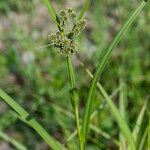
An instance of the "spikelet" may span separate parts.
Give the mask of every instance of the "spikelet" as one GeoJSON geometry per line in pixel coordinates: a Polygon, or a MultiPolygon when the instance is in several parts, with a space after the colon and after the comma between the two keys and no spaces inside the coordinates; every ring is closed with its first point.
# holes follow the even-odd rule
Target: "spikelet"
{"type": "Polygon", "coordinates": [[[74,35],[79,35],[81,31],[85,28],[85,22],[86,24],[85,20],[80,20],[76,22],[74,27],[72,31],[74,35]]]}
{"type": "Polygon", "coordinates": [[[59,22],[59,27],[60,31],[56,33],[50,34],[48,37],[49,40],[51,44],[53,44],[56,49],[57,49],[58,53],[62,54],[66,55],[65,56],[74,54],[76,50],[77,46],[77,43],[75,39],[71,37],[76,36],[78,36],[85,27],[85,20],[80,20],[76,21],[77,17],[76,13],[71,9],[67,9],[69,10],[61,10],[58,16],[59,22]],[[68,31],[70,32],[65,33],[69,20],[73,25],[72,30],[68,31]]]}

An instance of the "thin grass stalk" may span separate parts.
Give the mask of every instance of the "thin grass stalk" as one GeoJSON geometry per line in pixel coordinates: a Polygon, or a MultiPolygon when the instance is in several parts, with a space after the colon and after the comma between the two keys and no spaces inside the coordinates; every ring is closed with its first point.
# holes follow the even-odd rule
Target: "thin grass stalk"
{"type": "Polygon", "coordinates": [[[88,7],[90,3],[90,0],[86,0],[82,9],[79,16],[78,15],[78,20],[81,20],[88,7]]]}
{"type": "Polygon", "coordinates": [[[70,55],[66,57],[67,61],[68,68],[70,80],[71,85],[72,89],[69,93],[70,93],[70,97],[72,105],[74,109],[76,123],[78,135],[78,138],[80,150],[82,150],[81,144],[81,140],[80,127],[79,117],[78,106],[79,96],[78,98],[77,87],[76,82],[74,74],[74,71],[70,55]]]}
{"type": "Polygon", "coordinates": [[[52,5],[50,0],[43,0],[47,7],[49,12],[50,13],[53,20],[58,27],[59,23],[57,19],[57,15],[55,10],[52,5]]]}
{"type": "MultiPolygon", "coordinates": [[[[137,120],[134,128],[132,132],[133,137],[136,144],[137,146],[138,144],[138,137],[140,132],[141,126],[142,128],[142,123],[144,116],[147,105],[147,98],[146,101],[145,101],[143,106],[137,118],[137,120]]],[[[130,150],[130,144],[127,148],[127,150],[130,150]]]]}
{"type": "Polygon", "coordinates": [[[120,146],[121,144],[118,140],[114,138],[110,135],[107,133],[103,131],[99,128],[96,126],[92,124],[90,124],[89,128],[90,126],[90,130],[91,129],[97,133],[104,137],[108,140],[111,140],[116,146],[120,146]]]}
{"type": "MultiPolygon", "coordinates": [[[[76,85],[76,83],[74,73],[73,67],[71,59],[71,57],[69,56],[66,57],[68,68],[69,74],[71,86],[72,86],[72,90],[70,90],[70,97],[73,107],[75,115],[76,124],[78,133],[78,137],[79,145],[80,149],[82,150],[80,144],[81,146],[80,142],[81,143],[80,126],[79,118],[78,105],[78,94],[76,88],[77,90],[76,85]]],[[[59,26],[59,23],[56,12],[55,11],[50,2],[50,0],[48,3],[48,0],[44,0],[52,17],[57,26],[59,26]]],[[[59,27],[58,28],[59,30],[59,27]]]]}
{"type": "Polygon", "coordinates": [[[10,137],[6,134],[0,130],[0,138],[4,140],[12,145],[18,150],[27,150],[27,148],[21,143],[14,139],[15,138],[10,137]]]}
{"type": "Polygon", "coordinates": [[[106,100],[111,109],[111,111],[113,115],[114,116],[116,121],[120,128],[124,136],[125,136],[128,143],[131,147],[131,150],[136,150],[136,147],[134,139],[132,135],[131,131],[125,121],[120,114],[119,111],[115,105],[109,97],[106,92],[102,86],[100,87],[99,85],[99,89],[102,94],[106,100]]]}
{"type": "Polygon", "coordinates": [[[133,135],[133,139],[134,137],[135,142],[137,142],[138,136],[140,132],[140,130],[142,126],[142,122],[144,118],[144,115],[146,110],[147,104],[147,99],[144,103],[144,104],[139,114],[134,128],[132,133],[133,135]]]}
{"type": "MultiPolygon", "coordinates": [[[[124,71],[125,69],[123,64],[120,69],[120,73],[119,84],[122,85],[122,84],[124,85],[120,91],[119,96],[119,111],[124,120],[127,121],[127,114],[126,110],[127,102],[127,88],[125,78],[125,71],[124,71]]],[[[120,148],[121,150],[125,150],[127,146],[126,143],[126,139],[124,135],[123,136],[122,132],[119,132],[119,139],[121,143],[121,147],[120,148]]]]}
{"type": "Polygon", "coordinates": [[[21,119],[23,121],[33,128],[44,140],[49,146],[55,150],[59,150],[61,149],[65,150],[65,147],[59,142],[54,138],[48,134],[46,130],[33,118],[32,118],[26,110],[14,100],[1,89],[0,90],[0,97],[13,109],[19,114],[19,116],[21,119]]]}
{"type": "Polygon", "coordinates": [[[97,145],[97,149],[98,148],[101,150],[101,149],[105,149],[105,147],[106,145],[101,142],[97,139],[92,137],[93,136],[89,136],[89,140],[96,145],[97,145]]]}
{"type": "MultiPolygon", "coordinates": [[[[56,118],[56,119],[58,123],[61,127],[63,131],[63,135],[65,135],[65,139],[69,136],[70,132],[67,125],[64,121],[63,119],[63,115],[60,115],[60,116],[56,118]]],[[[65,146],[66,145],[68,150],[74,149],[72,150],[78,150],[78,144],[77,146],[76,142],[72,141],[73,142],[65,142],[65,146]]]]}
{"type": "MultiPolygon", "coordinates": [[[[84,113],[82,127],[81,131],[81,135],[83,140],[82,144],[82,148],[85,149],[86,144],[87,140],[88,131],[90,116],[92,108],[92,104],[94,100],[96,91],[96,87],[101,75],[103,70],[107,63],[109,59],[113,49],[115,48],[120,41],[124,34],[128,29],[131,25],[137,16],[146,4],[146,1],[142,1],[140,5],[138,7],[133,13],[129,19],[128,19],[124,25],[120,30],[114,39],[111,43],[110,45],[106,50],[106,52],[99,64],[94,75],[91,86],[89,92],[85,108],[84,113]]],[[[132,150],[136,150],[135,145],[133,141],[129,143],[132,145],[132,150]]]]}

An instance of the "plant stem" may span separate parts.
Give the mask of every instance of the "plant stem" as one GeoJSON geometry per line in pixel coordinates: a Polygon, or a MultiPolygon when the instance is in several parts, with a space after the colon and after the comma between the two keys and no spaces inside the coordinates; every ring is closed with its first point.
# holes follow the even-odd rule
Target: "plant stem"
{"type": "Polygon", "coordinates": [[[82,9],[78,18],[78,20],[81,20],[88,7],[90,3],[90,0],[86,0],[84,5],[82,9]]]}
{"type": "MultiPolygon", "coordinates": [[[[119,112],[120,114],[127,123],[127,114],[126,110],[127,104],[127,91],[126,80],[125,73],[125,69],[124,62],[119,69],[119,77],[120,75],[119,80],[119,84],[122,85],[122,84],[124,85],[120,91],[119,96],[119,112]]],[[[121,143],[120,148],[121,149],[126,149],[127,145],[126,143],[126,139],[124,135],[123,135],[121,131],[119,133],[119,139],[121,143]]]]}
{"type": "Polygon", "coordinates": [[[57,15],[54,8],[53,7],[50,1],[51,0],[44,0],[44,2],[46,5],[48,9],[50,14],[51,14],[53,20],[58,27],[59,24],[57,19],[57,15]]]}
{"type": "Polygon", "coordinates": [[[80,127],[79,116],[78,107],[78,103],[79,99],[77,91],[76,81],[75,78],[74,71],[70,55],[69,54],[66,58],[67,60],[68,69],[69,73],[70,81],[72,89],[71,91],[70,89],[70,97],[72,105],[74,110],[76,123],[77,128],[78,136],[80,150],[82,150],[81,146],[81,142],[82,138],[81,140],[80,127]]]}
{"type": "MultiPolygon", "coordinates": [[[[70,95],[71,103],[72,103],[75,115],[76,124],[78,133],[79,143],[80,150],[82,150],[81,146],[80,142],[81,143],[80,125],[79,119],[78,104],[78,100],[79,100],[77,92],[76,83],[74,73],[73,66],[71,61],[71,57],[69,56],[67,56],[67,63],[69,72],[71,87],[72,85],[72,90],[70,91],[70,95]]],[[[45,4],[46,4],[49,11],[56,25],[59,26],[59,22],[57,18],[57,15],[53,7],[52,6],[51,2],[47,0],[44,0],[45,4]]],[[[81,19],[89,4],[90,0],[86,0],[86,2],[80,14],[78,19],[81,19]]],[[[59,27],[58,28],[60,31],[59,27]]]]}

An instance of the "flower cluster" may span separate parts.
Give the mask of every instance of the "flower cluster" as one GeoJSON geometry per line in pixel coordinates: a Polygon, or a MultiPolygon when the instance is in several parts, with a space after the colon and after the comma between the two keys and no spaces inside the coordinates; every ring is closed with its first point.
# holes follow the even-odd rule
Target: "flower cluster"
{"type": "Polygon", "coordinates": [[[59,27],[63,32],[65,30],[66,24],[70,21],[71,21],[76,18],[76,13],[71,9],[66,10],[68,11],[62,10],[61,10],[58,17],[59,21],[59,27]]]}
{"type": "Polygon", "coordinates": [[[74,54],[74,53],[76,50],[77,44],[75,38],[74,40],[74,36],[75,36],[79,35],[81,31],[85,28],[85,20],[77,20],[77,16],[75,12],[71,9],[67,9],[69,10],[61,10],[61,11],[58,16],[59,26],[59,32],[52,34],[49,35],[49,39],[50,43],[54,45],[54,47],[58,50],[58,54],[59,53],[66,55],[66,56],[70,54],[74,54]],[[69,31],[70,24],[72,25],[70,30],[69,31]]]}
{"type": "Polygon", "coordinates": [[[68,38],[67,35],[61,34],[60,35],[60,31],[59,33],[53,34],[50,35],[49,38],[50,41],[54,46],[57,50],[58,52],[59,53],[67,55],[69,54],[73,54],[77,46],[77,43],[75,41],[68,38]]]}
{"type": "Polygon", "coordinates": [[[80,20],[76,22],[74,27],[72,31],[75,35],[79,35],[81,31],[81,30],[85,28],[85,20],[80,20]]]}

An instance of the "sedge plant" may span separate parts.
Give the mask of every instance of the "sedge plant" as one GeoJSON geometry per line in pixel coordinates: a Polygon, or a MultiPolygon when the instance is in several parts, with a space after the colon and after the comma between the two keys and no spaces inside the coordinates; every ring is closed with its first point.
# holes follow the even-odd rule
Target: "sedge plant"
{"type": "MultiPolygon", "coordinates": [[[[130,26],[140,12],[146,4],[147,1],[142,1],[138,8],[137,8],[131,16],[120,30],[110,45],[106,50],[106,52],[99,64],[95,72],[91,85],[88,96],[87,100],[83,117],[83,119],[81,131],[80,131],[78,118],[76,112],[77,112],[75,109],[75,113],[77,125],[79,140],[80,149],[83,150],[85,149],[88,133],[89,124],[90,116],[92,109],[92,104],[94,100],[97,86],[100,76],[110,57],[112,51],[120,41],[124,34],[130,26]]],[[[58,47],[60,49],[59,52],[62,51],[62,53],[65,51],[65,53],[67,60],[68,67],[69,71],[71,85],[73,89],[70,92],[71,96],[71,101],[73,101],[73,107],[78,107],[77,89],[75,81],[74,73],[72,65],[71,60],[70,54],[72,54],[73,53],[69,53],[66,56],[66,48],[65,50],[64,49],[63,51],[64,46],[63,44],[61,45],[63,48],[58,47]]],[[[136,149],[133,137],[130,130],[124,121],[116,108],[106,95],[105,91],[101,88],[101,90],[103,94],[106,98],[113,109],[115,115],[117,119],[120,124],[119,125],[122,130],[126,136],[129,140],[128,140],[131,146],[131,149],[135,150],[136,149]]],[[[78,18],[78,20],[81,20],[82,22],[82,18],[87,9],[90,2],[89,0],[86,0],[82,10],[78,18]]],[[[61,33],[61,26],[62,22],[58,19],[62,17],[58,17],[56,13],[56,17],[54,18],[57,18],[59,26],[58,27],[60,30],[61,33]]],[[[53,10],[50,2],[49,5],[51,6],[48,6],[50,12],[50,14],[53,10]]],[[[46,4],[49,4],[47,2],[46,0],[46,4]]],[[[55,47],[57,47],[57,46],[55,43],[55,47]]],[[[55,12],[51,13],[54,14],[55,12]]],[[[69,49],[68,47],[67,52],[69,49]]],[[[66,43],[65,47],[67,45],[66,43]]]]}
{"type": "MultiPolygon", "coordinates": [[[[68,69],[68,73],[70,78],[70,82],[71,88],[69,91],[71,103],[73,108],[78,136],[79,150],[85,150],[86,148],[88,136],[88,131],[90,127],[98,131],[100,131],[92,125],[90,123],[92,108],[95,98],[97,90],[97,85],[100,92],[103,96],[111,110],[112,113],[122,133],[121,136],[125,138],[128,144],[127,148],[131,150],[136,150],[136,139],[138,132],[138,127],[135,127],[133,134],[122,116],[122,112],[119,111],[103,87],[99,83],[100,78],[103,71],[111,56],[111,54],[114,49],[123,37],[126,32],[127,31],[146,4],[148,0],[143,0],[139,5],[134,11],[129,18],[124,24],[114,38],[106,50],[104,54],[102,59],[100,60],[95,72],[93,75],[87,68],[86,71],[92,79],[87,98],[84,110],[83,119],[79,119],[79,98],[77,85],[73,65],[72,60],[72,56],[77,52],[77,48],[78,44],[76,41],[77,37],[86,26],[86,22],[83,17],[87,10],[91,0],[86,0],[80,13],[78,17],[73,9],[61,10],[59,14],[54,9],[50,0],[43,0],[47,7],[54,22],[58,28],[58,31],[49,35],[50,46],[52,44],[56,50],[61,54],[65,56],[68,69]]],[[[32,117],[29,114],[25,109],[14,100],[1,89],[0,90],[0,97],[7,103],[17,112],[16,117],[17,117],[35,130],[45,141],[52,149],[57,150],[63,150],[68,149],[53,137],[32,117]]],[[[141,118],[143,118],[143,114],[137,121],[141,123],[141,118]]],[[[145,110],[146,105],[145,104],[142,110],[142,114],[145,110]]],[[[61,125],[63,123],[60,121],[61,125]]],[[[120,106],[121,108],[121,103],[120,106]]]]}

